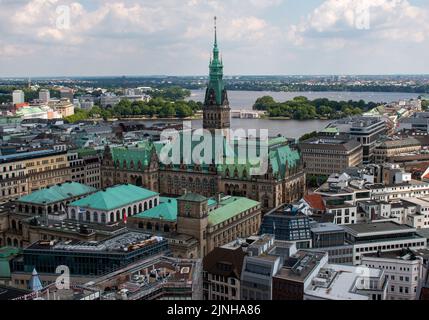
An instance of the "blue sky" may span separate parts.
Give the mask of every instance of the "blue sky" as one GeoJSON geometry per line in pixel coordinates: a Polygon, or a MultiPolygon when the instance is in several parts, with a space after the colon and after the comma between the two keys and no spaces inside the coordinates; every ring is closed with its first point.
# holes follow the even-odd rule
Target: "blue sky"
{"type": "Polygon", "coordinates": [[[429,1],[425,0],[153,0],[0,0],[0,77],[15,76],[144,75],[164,74],[173,75],[205,75],[207,71],[213,35],[213,16],[218,15],[219,40],[225,66],[225,73],[230,75],[241,74],[384,74],[429,73],[427,54],[429,47],[429,1]]]}

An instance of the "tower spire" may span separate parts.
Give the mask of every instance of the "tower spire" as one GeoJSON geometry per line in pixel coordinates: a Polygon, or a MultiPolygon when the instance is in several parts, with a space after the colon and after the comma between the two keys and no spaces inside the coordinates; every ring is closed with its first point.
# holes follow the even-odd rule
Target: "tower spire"
{"type": "Polygon", "coordinates": [[[215,37],[214,42],[214,46],[217,47],[217,18],[218,17],[214,16],[214,35],[215,37]]]}

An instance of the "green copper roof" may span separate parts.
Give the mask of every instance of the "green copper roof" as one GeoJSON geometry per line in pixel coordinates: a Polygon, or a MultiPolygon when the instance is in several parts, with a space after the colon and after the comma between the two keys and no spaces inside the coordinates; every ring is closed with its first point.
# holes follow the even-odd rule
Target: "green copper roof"
{"type": "Polygon", "coordinates": [[[129,185],[121,185],[113,187],[100,191],[82,199],[76,201],[70,204],[70,206],[74,206],[96,210],[101,210],[106,211],[115,209],[141,201],[158,195],[159,194],[153,191],[128,184],[129,185]]]}
{"type": "MultiPolygon", "coordinates": [[[[211,139],[211,150],[208,151],[201,148],[199,170],[203,172],[209,172],[210,165],[204,162],[204,152],[211,152],[210,161],[223,162],[225,154],[225,163],[216,166],[218,172],[225,173],[229,169],[230,177],[234,177],[237,169],[238,178],[243,178],[250,177],[251,169],[257,167],[253,161],[241,161],[241,144],[236,141],[231,145],[223,139],[223,150],[217,150],[216,143],[216,139],[211,139]]],[[[157,152],[160,157],[162,147],[166,146],[166,142],[142,142],[136,147],[127,147],[114,148],[112,152],[115,165],[121,168],[125,166],[129,169],[133,166],[135,171],[139,166],[139,162],[143,165],[142,170],[149,165],[153,152],[157,152]]],[[[282,137],[270,138],[268,143],[269,151],[269,160],[273,169],[274,174],[280,179],[284,178],[286,173],[286,164],[289,169],[294,167],[300,163],[300,155],[298,150],[293,149],[289,146],[286,138],[282,137]]],[[[190,157],[190,164],[186,165],[188,170],[195,170],[198,164],[194,163],[192,155],[197,149],[202,147],[203,135],[198,142],[185,137],[183,131],[178,135],[178,139],[171,142],[169,155],[171,158],[176,149],[178,149],[180,158],[190,157]],[[191,140],[189,148],[190,151],[188,155],[185,154],[185,142],[191,140]]],[[[246,144],[256,146],[258,151],[261,142],[248,140],[246,144]]],[[[179,170],[181,167],[179,163],[176,163],[172,165],[172,170],[179,170]]],[[[158,163],[162,170],[167,167],[161,162],[158,163]]]]}
{"type": "Polygon", "coordinates": [[[96,191],[95,188],[78,183],[74,182],[70,182],[59,185],[56,185],[48,188],[39,190],[31,193],[31,194],[21,197],[18,201],[25,203],[29,203],[43,205],[62,201],[68,199],[81,196],[96,191]]]}
{"type": "Polygon", "coordinates": [[[278,176],[280,178],[284,178],[286,175],[286,167],[291,168],[299,164],[300,160],[300,155],[297,150],[293,150],[288,146],[281,146],[274,149],[269,152],[269,160],[271,165],[273,169],[273,174],[278,176]]]}
{"type": "Polygon", "coordinates": [[[90,156],[96,155],[101,152],[93,148],[80,148],[82,149],[78,149],[77,152],[79,156],[79,157],[90,156]]]}
{"type": "Polygon", "coordinates": [[[224,84],[223,79],[223,65],[222,61],[219,56],[219,50],[217,40],[217,35],[216,18],[215,20],[215,37],[213,49],[213,56],[210,62],[209,68],[210,70],[209,82],[206,93],[205,101],[205,105],[214,105],[221,106],[226,104],[226,93],[224,84]]]}
{"type": "Polygon", "coordinates": [[[17,248],[13,247],[3,247],[1,248],[0,249],[0,259],[6,259],[14,255],[19,254],[21,250],[17,248]]]}
{"type": "Polygon", "coordinates": [[[282,137],[269,138],[268,143],[269,147],[270,147],[280,144],[284,144],[288,142],[288,141],[285,137],[281,136],[282,137]]]}
{"type": "Polygon", "coordinates": [[[217,205],[217,201],[215,199],[211,198],[209,199],[208,200],[208,206],[211,207],[217,205]]]}
{"type": "Polygon", "coordinates": [[[247,198],[241,197],[229,197],[221,201],[221,206],[209,213],[208,221],[210,225],[216,225],[225,221],[239,214],[256,206],[260,204],[259,202],[247,198]]]}
{"type": "Polygon", "coordinates": [[[20,249],[13,247],[3,247],[1,248],[0,249],[0,278],[10,278],[11,274],[10,266],[9,261],[12,256],[14,256],[20,253],[21,251],[20,249]]]}
{"type": "Polygon", "coordinates": [[[207,198],[201,195],[193,193],[188,193],[184,195],[183,195],[177,199],[181,200],[193,202],[203,202],[208,200],[207,198]]]}
{"type": "MultiPolygon", "coordinates": [[[[260,204],[259,202],[243,197],[230,197],[230,196],[222,199],[218,208],[210,212],[208,219],[209,225],[215,225],[223,222],[235,216],[260,204]]],[[[178,210],[177,199],[162,197],[158,206],[138,214],[134,216],[135,218],[156,219],[167,221],[176,221],[177,219],[178,210]]],[[[216,200],[207,198],[193,194],[197,199],[208,200],[210,205],[215,205],[217,204],[216,200]]]]}
{"type": "Polygon", "coordinates": [[[168,221],[173,221],[173,222],[177,220],[177,215],[178,211],[177,200],[174,198],[161,197],[159,205],[144,212],[138,214],[134,216],[134,218],[157,219],[168,221]]]}
{"type": "Polygon", "coordinates": [[[120,169],[130,169],[134,166],[134,169],[140,168],[140,170],[144,170],[150,163],[150,161],[153,151],[155,151],[153,142],[138,142],[137,146],[127,147],[118,147],[112,149],[112,156],[115,166],[119,166],[120,169]]]}

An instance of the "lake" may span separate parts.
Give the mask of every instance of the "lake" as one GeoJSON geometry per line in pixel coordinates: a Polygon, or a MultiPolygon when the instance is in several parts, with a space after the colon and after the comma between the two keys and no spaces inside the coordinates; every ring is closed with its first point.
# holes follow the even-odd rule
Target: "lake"
{"type": "MultiPolygon", "coordinates": [[[[229,101],[232,109],[246,109],[251,110],[253,105],[257,98],[267,95],[271,96],[277,101],[285,101],[290,100],[297,96],[304,96],[311,100],[319,98],[327,98],[331,100],[341,101],[356,100],[363,100],[367,102],[391,102],[406,99],[416,99],[420,94],[380,92],[285,92],[255,91],[228,91],[229,101]]],[[[308,120],[304,121],[290,120],[249,119],[238,119],[234,118],[230,121],[233,129],[243,128],[244,129],[268,129],[271,137],[280,134],[289,138],[298,138],[307,133],[324,129],[331,121],[329,120],[308,120]]],[[[192,90],[190,100],[199,101],[204,102],[205,90],[192,90]]],[[[202,120],[194,120],[192,124],[193,128],[198,128],[202,126],[202,120]]]]}
{"type": "MultiPolygon", "coordinates": [[[[353,100],[357,101],[362,100],[366,102],[374,102],[379,103],[383,102],[387,103],[400,100],[416,98],[421,94],[388,92],[334,92],[330,91],[322,92],[281,92],[259,91],[228,91],[229,101],[232,109],[251,109],[257,99],[263,96],[272,96],[277,102],[283,102],[292,99],[297,96],[304,96],[311,100],[322,98],[339,101],[346,101],[353,100]]],[[[190,100],[200,101],[204,102],[205,90],[192,90],[190,100]]]]}

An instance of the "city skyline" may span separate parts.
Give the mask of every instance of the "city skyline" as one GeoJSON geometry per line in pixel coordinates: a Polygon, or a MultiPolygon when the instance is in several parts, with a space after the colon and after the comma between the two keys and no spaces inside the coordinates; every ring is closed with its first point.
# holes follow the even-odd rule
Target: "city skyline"
{"type": "Polygon", "coordinates": [[[225,73],[229,75],[314,75],[347,74],[354,75],[429,74],[429,69],[425,60],[425,52],[429,47],[427,36],[429,28],[429,5],[421,0],[334,1],[311,0],[304,3],[284,0],[259,1],[249,0],[247,5],[235,0],[228,2],[191,0],[184,3],[168,0],[154,2],[132,0],[113,1],[26,0],[26,1],[1,1],[0,25],[3,35],[0,45],[0,58],[1,77],[40,77],[95,76],[204,75],[210,58],[210,48],[206,46],[213,36],[213,16],[218,16],[218,29],[222,39],[220,43],[224,55],[225,73]]]}

